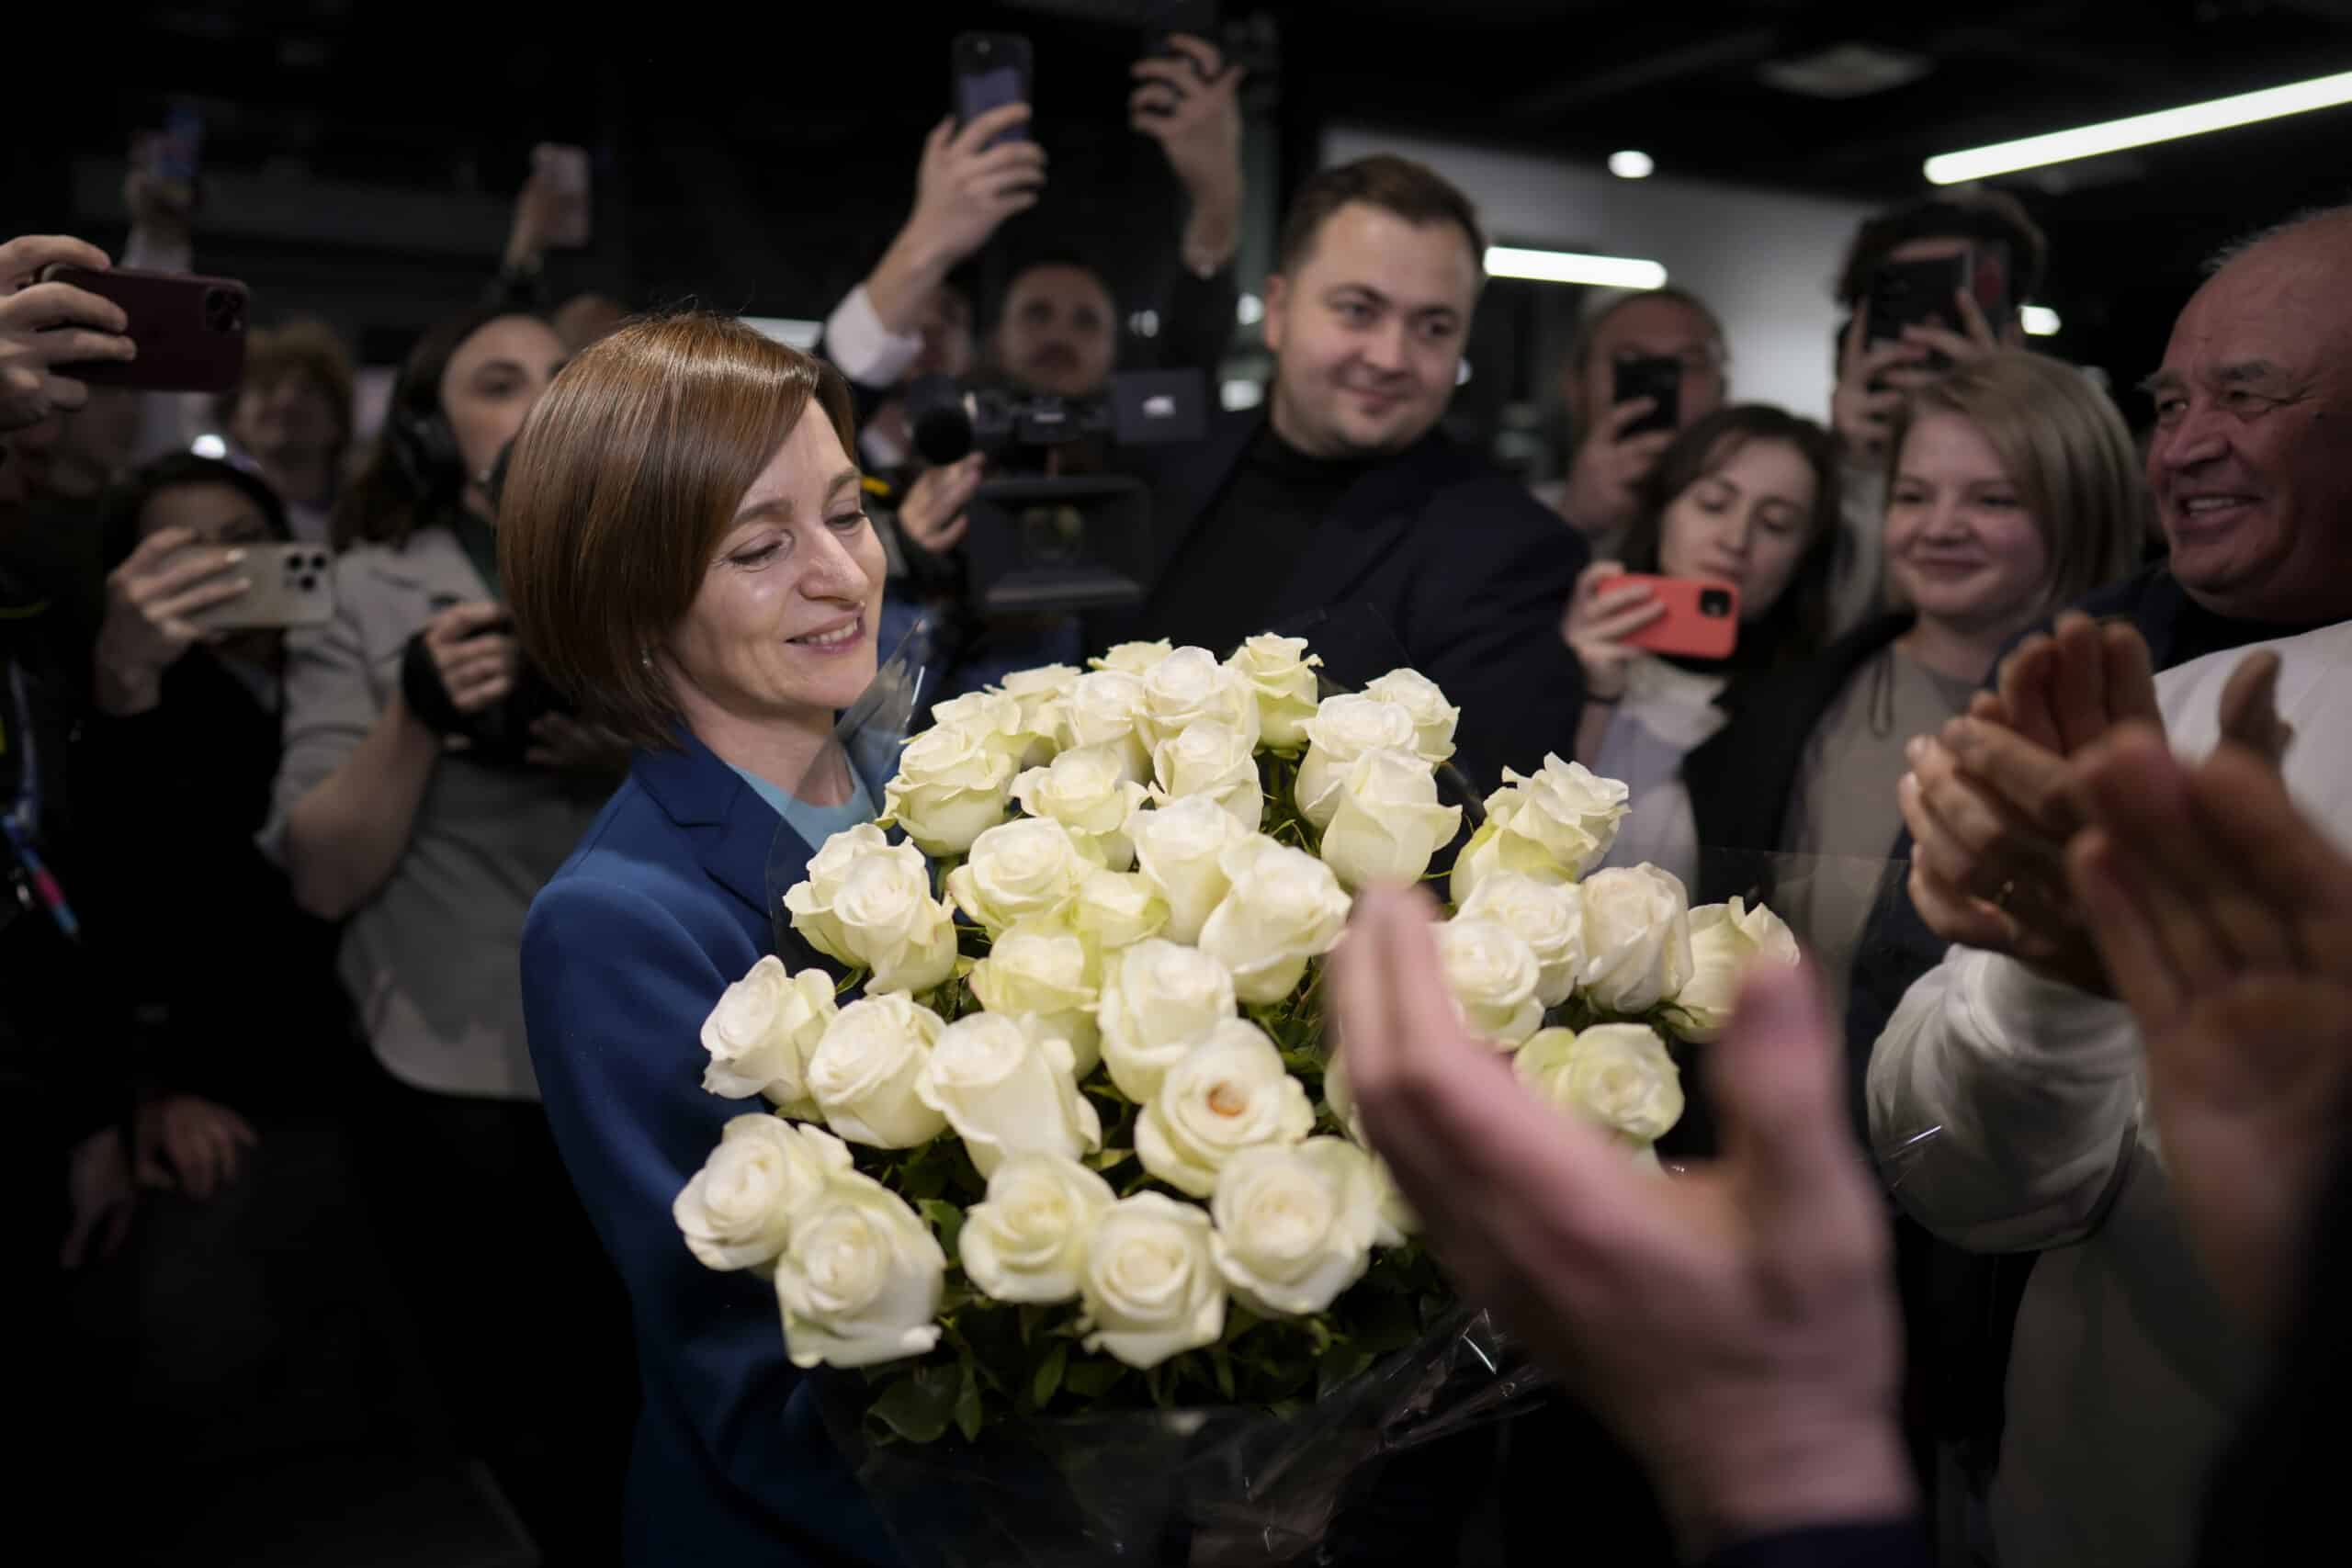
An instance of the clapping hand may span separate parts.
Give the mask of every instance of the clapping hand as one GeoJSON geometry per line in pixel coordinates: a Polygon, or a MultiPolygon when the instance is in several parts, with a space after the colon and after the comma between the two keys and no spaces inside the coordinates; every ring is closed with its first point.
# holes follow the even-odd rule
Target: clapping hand
{"type": "Polygon", "coordinates": [[[1912,1506],[1912,1486],[1896,1433],[1897,1328],[1883,1204],[1847,1128],[1841,1054],[1809,972],[1758,972],[1707,1066],[1729,1127],[1725,1158],[1673,1179],[1636,1166],[1615,1143],[1531,1096],[1499,1052],[1465,1035],[1437,957],[1427,896],[1376,889],[1361,897],[1350,933],[1332,961],[1337,1020],[1354,1092],[1372,1136],[1443,1262],[1470,1299],[1488,1304],[1629,1441],[1649,1468],[1693,1558],[1738,1538],[1808,1523],[1900,1518],[1912,1506]]]}
{"type": "Polygon", "coordinates": [[[2147,1046],[2151,1108],[2185,1227],[2218,1291],[2258,1325],[2276,1328],[2291,1296],[2312,1216],[2338,1149],[2352,1073],[2352,862],[2290,800],[2273,753],[2226,739],[2201,766],[2180,763],[2154,727],[2132,724],[2094,748],[2073,768],[2073,788],[2090,824],[2068,849],[2068,871],[2117,991],[2132,1011],[2147,1046]]]}

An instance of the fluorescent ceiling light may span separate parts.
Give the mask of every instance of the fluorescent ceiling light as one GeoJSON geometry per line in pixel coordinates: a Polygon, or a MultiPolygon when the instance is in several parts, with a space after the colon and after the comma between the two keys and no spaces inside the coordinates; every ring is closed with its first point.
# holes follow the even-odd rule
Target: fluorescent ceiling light
{"type": "Polygon", "coordinates": [[[1506,246],[1489,246],[1485,254],[1485,267],[1489,276],[1562,283],[1636,289],[1656,288],[1668,281],[1665,266],[1650,260],[1506,246]]]}
{"type": "Polygon", "coordinates": [[[1606,161],[1610,174],[1624,179],[1636,180],[1647,177],[1654,172],[1655,163],[1650,155],[1641,151],[1629,149],[1612,152],[1606,161]]]}
{"type": "Polygon", "coordinates": [[[197,435],[190,445],[190,452],[200,457],[217,460],[226,458],[228,452],[227,444],[220,434],[209,432],[197,435]]]}
{"type": "Polygon", "coordinates": [[[1927,179],[1936,185],[1950,185],[2230,128],[2352,102],[2352,71],[2329,76],[2102,123],[1928,158],[1923,166],[1927,179]]]}
{"type": "Polygon", "coordinates": [[[742,323],[772,339],[805,352],[814,348],[823,333],[824,322],[799,319],[744,316],[741,318],[742,323]]]}
{"type": "Polygon", "coordinates": [[[2019,320],[2023,330],[2028,335],[2049,336],[2057,334],[2062,329],[2061,318],[2054,310],[2042,306],[2030,304],[2019,307],[2019,320]]]}

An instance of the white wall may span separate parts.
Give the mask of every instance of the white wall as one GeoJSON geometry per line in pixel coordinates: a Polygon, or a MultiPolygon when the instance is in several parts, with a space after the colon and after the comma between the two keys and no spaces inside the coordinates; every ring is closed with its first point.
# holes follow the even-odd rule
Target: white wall
{"type": "Polygon", "coordinates": [[[1732,391],[1736,400],[1775,402],[1815,418],[1826,418],[1834,380],[1832,354],[1838,316],[1831,294],[1837,266],[1858,222],[1871,209],[1865,205],[1658,175],[1639,181],[1620,180],[1597,166],[1342,126],[1327,132],[1321,152],[1326,165],[1385,151],[1424,162],[1462,187],[1476,203],[1492,242],[1642,257],[1664,264],[1670,281],[1706,299],[1724,321],[1732,357],[1732,391]]]}

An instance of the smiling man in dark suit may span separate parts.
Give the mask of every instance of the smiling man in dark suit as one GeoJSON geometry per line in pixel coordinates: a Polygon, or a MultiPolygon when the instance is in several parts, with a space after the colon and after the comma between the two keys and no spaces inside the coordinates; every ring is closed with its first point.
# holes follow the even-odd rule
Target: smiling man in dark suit
{"type": "Polygon", "coordinates": [[[1094,642],[1161,637],[1225,651],[1250,634],[1271,629],[1309,636],[1337,678],[1360,684],[1403,659],[1441,685],[1462,710],[1456,760],[1482,793],[1498,785],[1502,765],[1534,770],[1548,750],[1569,756],[1582,695],[1580,676],[1558,633],[1560,611],[1587,555],[1581,541],[1517,483],[1436,430],[1455,388],[1471,317],[1483,284],[1484,238],[1469,199],[1430,169],[1384,154],[1317,173],[1298,193],[1281,233],[1276,273],[1266,283],[1265,340],[1278,365],[1265,409],[1220,422],[1204,442],[1152,457],[1154,571],[1140,610],[1097,623],[1094,642]]]}

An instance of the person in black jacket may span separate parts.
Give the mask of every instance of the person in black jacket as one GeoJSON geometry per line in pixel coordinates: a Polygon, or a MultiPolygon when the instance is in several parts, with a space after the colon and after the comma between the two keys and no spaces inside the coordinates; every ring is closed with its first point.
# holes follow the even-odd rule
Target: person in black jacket
{"type": "Polygon", "coordinates": [[[1587,556],[1581,540],[1511,479],[1435,429],[1451,398],[1483,277],[1484,238],[1468,198],[1429,168],[1382,154],[1319,173],[1303,186],[1285,220],[1267,290],[1266,339],[1277,360],[1266,408],[1222,420],[1203,445],[1138,455],[1134,466],[1151,489],[1151,558],[1141,607],[1091,621],[1090,646],[1163,638],[1226,652],[1248,636],[1269,630],[1307,636],[1336,680],[1359,686],[1403,660],[1439,684],[1461,711],[1455,761],[1481,793],[1498,786],[1504,765],[1532,772],[1548,753],[1570,756],[1583,693],[1580,672],[1558,635],[1559,615],[1587,556]]]}

